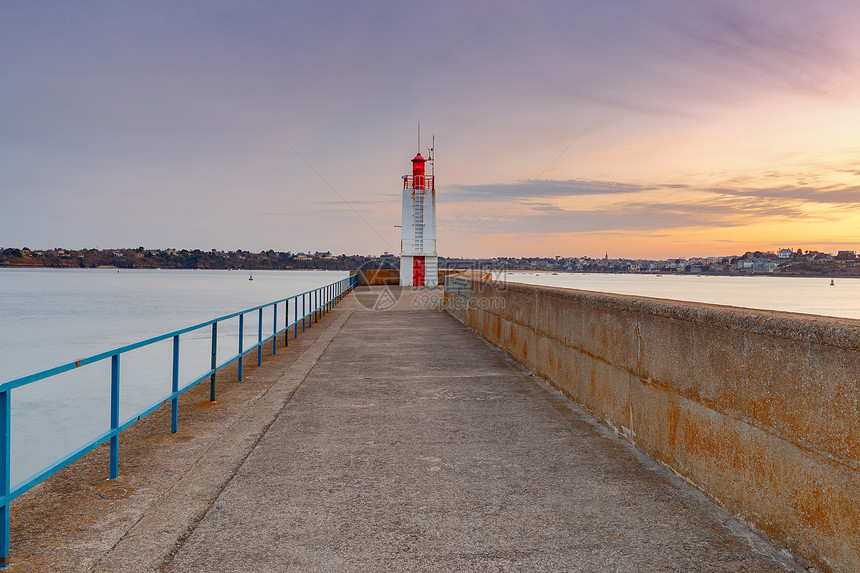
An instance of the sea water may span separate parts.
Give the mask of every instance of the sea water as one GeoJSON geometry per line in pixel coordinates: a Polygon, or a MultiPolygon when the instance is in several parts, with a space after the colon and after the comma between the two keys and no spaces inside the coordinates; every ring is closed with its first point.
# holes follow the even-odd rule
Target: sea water
{"type": "MultiPolygon", "coordinates": [[[[0,381],[6,381],[234,312],[304,292],[349,276],[345,271],[255,271],[251,282],[247,272],[237,271],[0,269],[0,381]]],[[[755,308],[860,319],[860,279],[831,279],[763,276],[718,276],[508,272],[501,279],[512,282],[755,308]]],[[[14,485],[109,429],[110,359],[12,390],[12,481],[14,485]]],[[[172,376],[172,339],[121,356],[120,421],[169,394],[172,376]]],[[[181,336],[180,385],[189,382],[209,369],[211,348],[210,327],[181,336]]],[[[234,318],[218,325],[218,362],[238,352],[238,321],[234,318]]],[[[243,348],[256,344],[259,325],[257,312],[245,316],[243,348]]],[[[267,309],[262,324],[264,338],[273,331],[271,308],[267,309]]],[[[302,305],[290,307],[289,323],[294,321],[302,305]]],[[[277,328],[283,328],[283,305],[280,305],[277,328]]]]}
{"type": "Polygon", "coordinates": [[[860,278],[835,278],[832,287],[830,278],[760,276],[739,276],[675,275],[590,273],[508,272],[495,276],[509,282],[622,294],[750,308],[860,319],[860,278]]]}
{"type": "MultiPolygon", "coordinates": [[[[314,289],[347,277],[347,271],[253,271],[160,270],[72,269],[0,269],[0,383],[245,309],[314,289]]],[[[110,359],[106,360],[12,390],[12,486],[110,428],[110,359]]],[[[170,392],[172,379],[172,338],[122,355],[120,359],[120,422],[158,401],[170,392]]],[[[185,384],[206,372],[211,361],[211,326],[180,336],[180,385],[185,384]]],[[[218,363],[238,352],[238,318],[234,318],[218,324],[218,363]]],[[[260,315],[255,311],[244,318],[243,347],[248,348],[257,342],[260,315]]],[[[263,337],[271,336],[274,328],[272,309],[265,309],[262,325],[263,337]]],[[[291,303],[289,323],[302,311],[301,300],[297,306],[291,303]]],[[[284,303],[279,305],[278,328],[284,328],[284,303]]]]}

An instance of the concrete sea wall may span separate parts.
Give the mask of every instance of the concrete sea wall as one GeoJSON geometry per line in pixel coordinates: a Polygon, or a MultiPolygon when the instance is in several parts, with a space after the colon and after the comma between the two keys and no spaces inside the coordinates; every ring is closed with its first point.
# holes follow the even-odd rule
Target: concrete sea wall
{"type": "MultiPolygon", "coordinates": [[[[359,275],[359,286],[376,286],[385,285],[392,286],[399,285],[400,271],[396,269],[380,269],[365,268],[352,272],[359,275]]],[[[443,284],[446,276],[453,275],[463,272],[462,269],[438,269],[438,280],[439,284],[443,284]]]]}
{"type": "Polygon", "coordinates": [[[696,485],[722,506],[806,558],[833,571],[860,571],[860,321],[522,285],[493,283],[464,275],[447,279],[445,301],[447,311],[504,350],[530,370],[540,375],[651,455],[696,485]]]}
{"type": "Polygon", "coordinates": [[[361,269],[350,274],[358,274],[359,278],[359,286],[395,285],[399,285],[399,270],[393,269],[361,269]]]}

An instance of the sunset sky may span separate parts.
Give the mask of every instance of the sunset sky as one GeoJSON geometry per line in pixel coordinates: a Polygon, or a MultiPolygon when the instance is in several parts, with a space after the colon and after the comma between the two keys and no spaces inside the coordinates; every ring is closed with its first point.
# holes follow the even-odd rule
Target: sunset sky
{"type": "Polygon", "coordinates": [[[560,0],[556,2],[156,2],[2,2],[0,10],[0,247],[247,249],[372,254],[399,251],[400,181],[417,149],[416,124],[421,121],[423,153],[435,133],[440,256],[555,256],[665,257],[724,255],[785,247],[831,251],[860,248],[860,3],[845,1],[560,0]]]}

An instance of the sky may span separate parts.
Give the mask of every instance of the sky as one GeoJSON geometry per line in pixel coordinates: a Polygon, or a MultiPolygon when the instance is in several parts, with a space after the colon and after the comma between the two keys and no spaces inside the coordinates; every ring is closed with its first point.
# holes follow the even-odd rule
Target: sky
{"type": "Polygon", "coordinates": [[[0,246],[32,248],[165,248],[377,254],[399,251],[400,189],[418,148],[417,125],[421,124],[421,150],[425,155],[435,134],[439,254],[447,257],[596,256],[657,258],[725,255],[780,248],[860,251],[860,33],[860,2],[828,0],[623,0],[372,2],[183,1],[23,2],[0,2],[0,246]]]}

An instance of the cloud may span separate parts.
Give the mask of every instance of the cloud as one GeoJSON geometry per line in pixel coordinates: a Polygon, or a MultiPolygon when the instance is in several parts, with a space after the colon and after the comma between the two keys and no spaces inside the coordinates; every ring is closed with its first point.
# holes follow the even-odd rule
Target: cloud
{"type": "Polygon", "coordinates": [[[357,206],[358,205],[373,206],[382,204],[385,205],[392,203],[390,200],[376,200],[354,199],[350,199],[346,200],[333,200],[311,201],[307,202],[307,204],[340,206],[349,205],[357,206]]]}
{"type": "Polygon", "coordinates": [[[851,54],[841,45],[838,32],[848,22],[834,20],[834,14],[843,13],[849,20],[851,15],[809,2],[792,0],[781,3],[778,16],[771,3],[726,2],[692,6],[679,10],[672,16],[670,26],[676,30],[676,42],[665,55],[704,73],[717,77],[723,82],[732,77],[737,85],[767,84],[804,93],[823,94],[839,78],[851,73],[851,54]]]}
{"type": "Polygon", "coordinates": [[[763,188],[745,188],[735,189],[718,187],[710,188],[710,192],[725,196],[751,198],[767,198],[780,199],[786,201],[801,201],[806,203],[825,204],[837,204],[849,207],[860,206],[860,187],[851,186],[826,188],[822,190],[810,187],[775,186],[763,188]]]}
{"type": "Polygon", "coordinates": [[[765,201],[743,198],[735,200],[716,200],[710,203],[652,203],[636,202],[616,207],[587,210],[568,210],[542,204],[531,206],[533,210],[495,221],[489,220],[485,217],[465,217],[451,222],[452,230],[468,232],[483,226],[487,233],[554,233],[610,231],[652,231],[693,227],[738,227],[766,218],[798,219],[808,217],[800,207],[789,205],[779,201],[765,201]]]}
{"type": "Polygon", "coordinates": [[[444,189],[445,200],[462,201],[474,201],[492,199],[521,199],[533,197],[559,197],[593,195],[615,195],[627,193],[634,193],[654,189],[654,187],[625,183],[606,181],[582,180],[527,180],[510,184],[454,185],[444,189]]]}
{"type": "MultiPolygon", "coordinates": [[[[489,201],[548,199],[578,196],[619,196],[620,201],[624,201],[623,195],[630,194],[630,199],[637,194],[662,190],[684,190],[706,196],[746,198],[750,200],[765,199],[796,203],[833,204],[848,207],[860,206],[860,186],[845,186],[833,185],[821,188],[804,185],[778,185],[761,187],[739,186],[733,181],[714,186],[698,187],[692,185],[672,183],[640,184],[593,180],[528,180],[509,184],[453,185],[443,190],[445,202],[472,201],[489,201]]],[[[554,204],[545,200],[525,203],[536,210],[550,211],[554,204]]],[[[695,203],[704,211],[709,207],[703,203],[695,203]]]]}
{"type": "Polygon", "coordinates": [[[811,204],[851,208],[860,207],[860,187],[831,187],[823,189],[799,186],[743,187],[721,187],[701,188],[675,184],[633,185],[607,181],[527,181],[516,184],[504,185],[458,186],[460,193],[453,195],[461,200],[473,201],[478,199],[513,200],[501,213],[466,213],[444,222],[446,230],[475,234],[478,228],[482,234],[541,233],[668,231],[691,227],[706,228],[727,228],[751,225],[765,221],[829,220],[831,215],[817,211],[813,214],[806,208],[811,204]],[[587,209],[567,209],[552,200],[573,195],[605,195],[618,197],[610,204],[587,209]],[[676,193],[660,194],[664,190],[689,190],[688,200],[676,193]]]}
{"type": "Polygon", "coordinates": [[[526,204],[526,205],[533,210],[542,212],[553,213],[565,212],[565,210],[556,205],[551,203],[537,202],[530,202],[526,204]]]}

